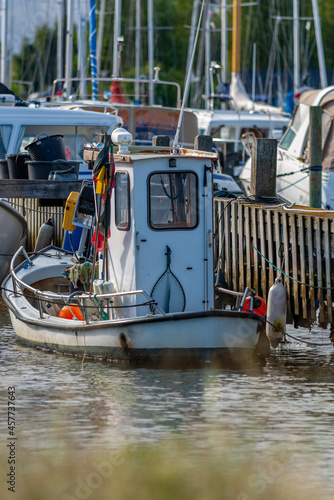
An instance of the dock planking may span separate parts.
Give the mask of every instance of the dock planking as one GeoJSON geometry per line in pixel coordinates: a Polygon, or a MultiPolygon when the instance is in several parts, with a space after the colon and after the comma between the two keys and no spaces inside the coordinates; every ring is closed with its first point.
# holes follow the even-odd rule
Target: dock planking
{"type": "Polygon", "coordinates": [[[308,209],[307,207],[296,207],[290,208],[285,205],[263,205],[237,200],[215,199],[215,208],[226,215],[220,219],[217,229],[219,241],[224,241],[226,249],[234,249],[231,253],[232,262],[223,262],[222,272],[227,283],[241,283],[254,289],[256,293],[266,299],[270,287],[277,276],[282,276],[288,299],[288,322],[300,326],[310,327],[316,319],[321,327],[325,328],[333,323],[332,305],[334,282],[331,271],[334,264],[334,216],[332,211],[308,209]],[[232,261],[238,258],[238,264],[232,261]],[[238,269],[239,276],[234,275],[238,269]]]}

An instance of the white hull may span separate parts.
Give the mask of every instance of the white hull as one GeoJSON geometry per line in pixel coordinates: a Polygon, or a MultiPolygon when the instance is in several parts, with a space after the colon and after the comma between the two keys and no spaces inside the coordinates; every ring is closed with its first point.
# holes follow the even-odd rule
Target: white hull
{"type": "MultiPolygon", "coordinates": [[[[151,310],[145,305],[145,311],[138,315],[137,306],[132,310],[133,317],[109,319],[105,320],[89,318],[87,322],[74,319],[59,318],[57,313],[43,310],[42,317],[34,299],[27,300],[27,293],[14,293],[13,275],[9,275],[3,283],[3,298],[9,310],[14,331],[20,340],[24,343],[58,352],[121,361],[167,361],[190,360],[213,361],[222,354],[235,355],[254,352],[259,337],[258,328],[259,322],[256,317],[244,312],[228,310],[193,311],[162,314],[145,314],[151,310]]],[[[51,246],[33,260],[33,266],[20,265],[16,272],[25,284],[38,282],[40,286],[43,279],[55,282],[62,272],[71,261],[71,254],[61,253],[51,246]]],[[[56,298],[55,294],[50,296],[50,303],[56,298]]]]}
{"type": "Polygon", "coordinates": [[[174,360],[187,358],[192,360],[213,361],[217,355],[225,354],[233,356],[254,350],[258,341],[258,322],[255,318],[239,312],[214,311],[198,313],[186,313],[170,314],[165,317],[155,316],[123,320],[101,321],[89,324],[77,321],[46,317],[42,319],[30,318],[10,304],[10,314],[14,330],[20,340],[31,345],[64,353],[86,355],[99,358],[128,361],[145,360],[163,360],[170,357],[174,360]]]}

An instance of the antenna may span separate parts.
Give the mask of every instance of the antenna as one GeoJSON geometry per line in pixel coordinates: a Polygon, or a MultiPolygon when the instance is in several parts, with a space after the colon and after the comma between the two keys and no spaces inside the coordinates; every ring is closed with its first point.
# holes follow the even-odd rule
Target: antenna
{"type": "Polygon", "coordinates": [[[174,139],[172,143],[173,149],[173,154],[179,154],[179,148],[178,144],[182,119],[183,119],[184,109],[188,96],[190,82],[190,78],[192,70],[193,63],[198,36],[200,29],[201,22],[204,8],[207,0],[202,0],[202,4],[200,13],[197,27],[196,34],[192,50],[191,58],[189,64],[187,77],[184,92],[178,123],[174,139]]]}

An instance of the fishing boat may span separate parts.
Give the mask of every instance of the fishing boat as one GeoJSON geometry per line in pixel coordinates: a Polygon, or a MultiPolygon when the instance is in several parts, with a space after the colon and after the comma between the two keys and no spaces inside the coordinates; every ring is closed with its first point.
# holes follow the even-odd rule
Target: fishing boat
{"type": "Polygon", "coordinates": [[[130,146],[132,136],[123,129],[116,129],[111,136],[113,144],[119,148],[115,154],[107,143],[101,152],[88,146],[85,150],[85,160],[94,162],[92,187],[85,185],[80,194],[75,196],[74,209],[65,209],[64,227],[80,225],[85,228],[86,235],[93,231],[93,244],[88,244],[88,254],[83,243],[75,254],[53,247],[48,247],[17,266],[17,259],[24,250],[20,248],[13,257],[10,274],[3,284],[3,298],[9,309],[12,324],[18,338],[24,343],[58,352],[109,360],[135,362],[213,362],[225,356],[236,358],[250,356],[255,350],[260,337],[261,323],[258,316],[253,312],[254,292],[250,289],[240,292],[231,292],[220,287],[215,288],[214,268],[213,183],[213,167],[218,158],[216,153],[199,149],[196,143],[194,149],[156,145],[157,141],[151,146],[130,146]],[[237,300],[236,307],[217,308],[217,292],[233,294],[237,300]],[[85,197],[89,188],[93,194],[85,197]]]}

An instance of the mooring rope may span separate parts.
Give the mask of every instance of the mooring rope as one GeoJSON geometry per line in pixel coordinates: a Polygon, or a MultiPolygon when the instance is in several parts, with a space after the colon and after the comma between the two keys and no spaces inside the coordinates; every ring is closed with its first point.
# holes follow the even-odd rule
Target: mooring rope
{"type": "MultiPolygon", "coordinates": [[[[268,320],[264,317],[257,314],[253,311],[252,310],[252,315],[256,316],[260,321],[267,323],[271,326],[275,328],[275,330],[280,332],[285,336],[289,337],[299,342],[304,343],[308,345],[320,347],[327,346],[333,346],[333,342],[327,343],[317,343],[304,340],[294,336],[293,335],[288,333],[275,325],[268,320]]],[[[282,338],[283,343],[284,342],[284,338],[282,338]]]]}
{"type": "Polygon", "coordinates": [[[252,242],[252,246],[261,257],[265,260],[272,266],[281,273],[288,278],[294,281],[295,281],[301,285],[308,286],[306,287],[322,290],[334,290],[334,287],[325,287],[307,284],[289,275],[283,271],[275,265],[268,259],[255,247],[253,243],[252,242]]]}

